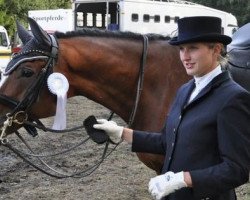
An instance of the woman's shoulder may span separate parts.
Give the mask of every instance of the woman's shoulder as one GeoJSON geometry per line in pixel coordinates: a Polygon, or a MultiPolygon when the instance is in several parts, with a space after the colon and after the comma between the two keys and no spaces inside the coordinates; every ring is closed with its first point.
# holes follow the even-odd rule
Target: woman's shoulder
{"type": "Polygon", "coordinates": [[[220,92],[224,100],[225,105],[226,104],[230,104],[234,103],[239,104],[247,104],[249,108],[250,106],[250,95],[249,91],[248,91],[233,80],[232,79],[226,83],[222,87],[220,92]]]}

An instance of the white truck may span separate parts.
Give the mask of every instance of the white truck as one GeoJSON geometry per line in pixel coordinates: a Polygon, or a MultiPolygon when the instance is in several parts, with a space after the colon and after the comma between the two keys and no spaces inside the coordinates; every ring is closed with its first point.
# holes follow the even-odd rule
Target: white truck
{"type": "Polygon", "coordinates": [[[3,26],[0,26],[0,73],[2,74],[11,58],[11,47],[9,38],[8,34],[6,30],[3,26]]]}
{"type": "Polygon", "coordinates": [[[232,14],[198,4],[180,0],[72,0],[72,9],[74,13],[74,29],[81,29],[85,27],[93,27],[103,29],[138,32],[143,34],[148,33],[154,33],[171,36],[176,32],[177,26],[177,20],[180,18],[190,16],[215,16],[222,19],[223,33],[230,36],[237,30],[238,26],[236,18],[232,14]]]}

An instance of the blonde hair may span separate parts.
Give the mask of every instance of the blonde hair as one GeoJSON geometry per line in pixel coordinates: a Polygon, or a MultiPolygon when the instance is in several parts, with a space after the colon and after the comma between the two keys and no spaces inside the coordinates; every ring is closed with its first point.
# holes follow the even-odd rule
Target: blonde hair
{"type": "Polygon", "coordinates": [[[209,48],[211,49],[215,47],[216,44],[219,44],[221,48],[221,51],[219,56],[218,57],[218,62],[222,65],[226,65],[228,62],[228,57],[225,45],[224,45],[221,43],[207,43],[208,47],[209,48]]]}

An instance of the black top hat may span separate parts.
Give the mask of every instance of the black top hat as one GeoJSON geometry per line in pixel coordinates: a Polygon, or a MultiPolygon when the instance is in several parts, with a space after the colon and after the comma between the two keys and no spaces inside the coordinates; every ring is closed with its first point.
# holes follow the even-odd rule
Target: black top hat
{"type": "Polygon", "coordinates": [[[221,34],[222,27],[221,26],[221,19],[216,17],[204,16],[197,16],[193,17],[188,17],[182,18],[178,20],[178,36],[171,39],[169,42],[172,45],[176,45],[193,42],[219,42],[225,45],[229,44],[232,40],[231,37],[224,35],[221,34]]]}

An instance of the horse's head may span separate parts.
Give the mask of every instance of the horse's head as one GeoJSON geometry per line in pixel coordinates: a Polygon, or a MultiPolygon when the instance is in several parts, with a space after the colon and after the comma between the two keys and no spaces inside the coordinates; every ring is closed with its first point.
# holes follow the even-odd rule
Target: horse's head
{"type": "Polygon", "coordinates": [[[32,18],[28,19],[32,33],[32,35],[22,26],[17,22],[17,28],[19,36],[23,43],[23,47],[21,51],[14,56],[7,66],[4,73],[6,79],[1,81],[0,94],[0,126],[3,126],[4,122],[9,124],[5,133],[10,133],[16,130],[22,125],[13,121],[21,122],[25,119],[34,120],[40,118],[51,116],[55,111],[56,98],[48,91],[47,84],[48,75],[54,70],[52,69],[57,57],[57,43],[54,37],[47,34],[32,18]]]}

